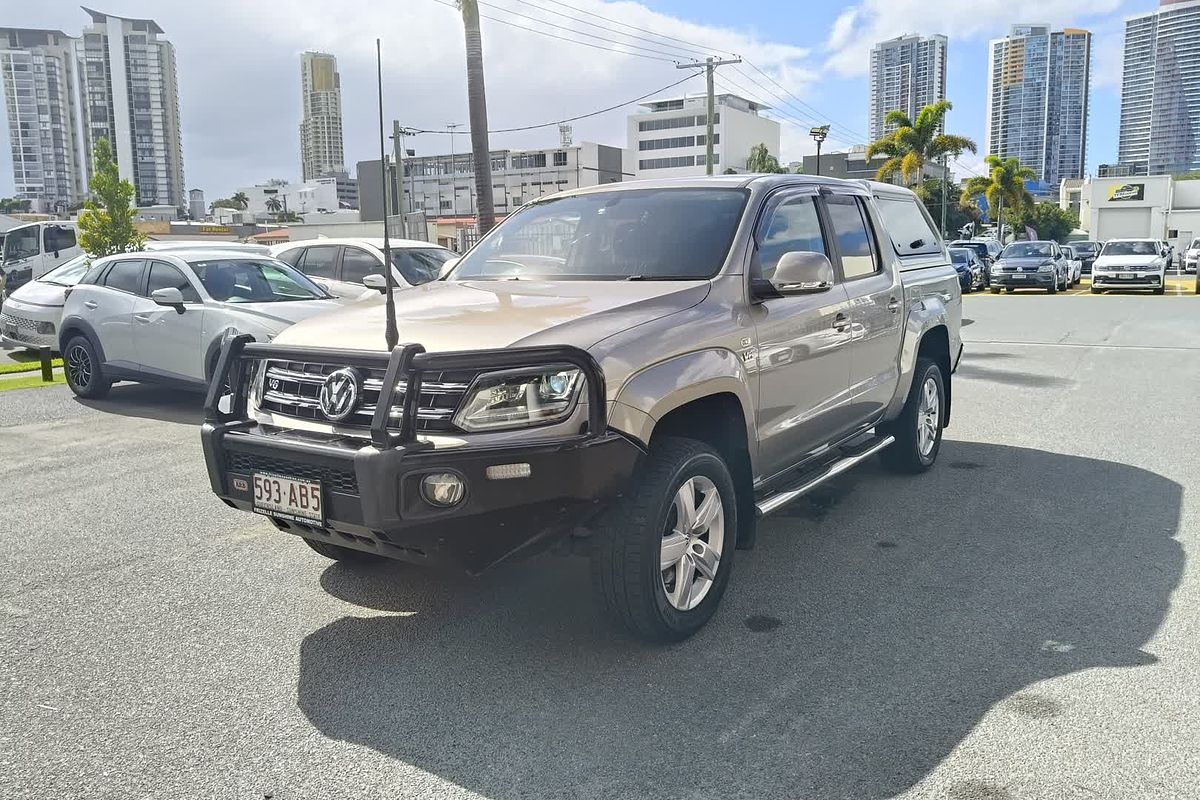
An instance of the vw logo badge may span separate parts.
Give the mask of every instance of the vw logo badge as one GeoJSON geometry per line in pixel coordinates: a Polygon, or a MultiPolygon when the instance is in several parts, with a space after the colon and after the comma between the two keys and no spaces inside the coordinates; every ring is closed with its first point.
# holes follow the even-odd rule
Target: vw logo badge
{"type": "Polygon", "coordinates": [[[362,380],[358,371],[352,368],[342,368],[327,376],[319,391],[318,404],[321,411],[327,418],[335,422],[343,420],[353,412],[358,404],[362,386],[362,380]]]}

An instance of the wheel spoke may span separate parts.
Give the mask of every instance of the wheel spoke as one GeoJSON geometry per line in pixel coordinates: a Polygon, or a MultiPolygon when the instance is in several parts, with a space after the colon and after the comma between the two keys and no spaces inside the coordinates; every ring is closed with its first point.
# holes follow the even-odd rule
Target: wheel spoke
{"type": "Polygon", "coordinates": [[[664,571],[677,564],[685,555],[688,544],[688,538],[684,533],[674,532],[663,538],[660,553],[660,569],[664,571]]]}
{"type": "Polygon", "coordinates": [[[696,507],[694,479],[689,479],[682,484],[678,490],[675,499],[678,519],[677,524],[677,531],[685,533],[689,532],[694,528],[696,517],[696,507]]]}
{"type": "Polygon", "coordinates": [[[693,561],[689,558],[681,558],[676,568],[674,591],[672,595],[672,603],[676,608],[688,611],[695,578],[695,567],[693,561]]]}
{"type": "Polygon", "coordinates": [[[701,541],[695,541],[688,552],[688,556],[697,572],[710,581],[714,580],[720,557],[720,553],[701,541]],[[701,552],[696,552],[698,548],[701,552]]]}
{"type": "Polygon", "coordinates": [[[697,511],[693,529],[694,534],[703,534],[713,523],[722,509],[719,493],[715,491],[709,491],[697,511]]]}

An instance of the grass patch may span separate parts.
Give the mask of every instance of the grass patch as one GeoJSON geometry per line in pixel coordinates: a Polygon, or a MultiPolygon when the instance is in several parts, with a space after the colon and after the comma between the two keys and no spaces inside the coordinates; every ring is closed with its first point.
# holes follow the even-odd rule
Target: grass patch
{"type": "MultiPolygon", "coordinates": [[[[0,375],[7,374],[27,372],[36,372],[40,370],[40,360],[25,360],[12,363],[0,363],[0,375]]],[[[51,362],[53,367],[58,368],[62,367],[63,363],[61,358],[52,358],[51,362]]]]}
{"type": "Polygon", "coordinates": [[[66,382],[64,374],[59,373],[54,375],[53,381],[47,383],[42,381],[40,374],[11,378],[0,379],[0,392],[11,390],[34,388],[44,386],[66,385],[66,382]]]}

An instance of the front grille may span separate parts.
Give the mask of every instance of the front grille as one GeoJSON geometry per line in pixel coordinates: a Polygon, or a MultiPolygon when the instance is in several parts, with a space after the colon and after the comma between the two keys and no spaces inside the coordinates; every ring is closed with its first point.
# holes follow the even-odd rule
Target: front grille
{"type": "Polygon", "coordinates": [[[49,338],[48,335],[37,334],[38,321],[0,312],[0,332],[17,341],[33,343],[40,343],[44,340],[49,338]]]}
{"type": "Polygon", "coordinates": [[[345,469],[270,457],[236,451],[227,451],[226,469],[230,472],[249,474],[263,472],[296,479],[321,482],[323,486],[342,493],[357,495],[359,491],[356,476],[352,469],[345,469]]]}
{"type": "MultiPolygon", "coordinates": [[[[320,422],[330,422],[319,409],[318,396],[325,378],[341,366],[336,364],[271,360],[266,365],[262,388],[261,409],[278,415],[320,422]]],[[[431,372],[423,375],[416,430],[426,432],[453,431],[452,418],[474,377],[474,373],[431,372]]],[[[339,424],[346,427],[366,429],[370,426],[381,390],[384,368],[360,368],[363,378],[363,393],[356,410],[339,424]]],[[[399,428],[405,392],[405,382],[402,375],[393,398],[389,427],[399,428]]]]}

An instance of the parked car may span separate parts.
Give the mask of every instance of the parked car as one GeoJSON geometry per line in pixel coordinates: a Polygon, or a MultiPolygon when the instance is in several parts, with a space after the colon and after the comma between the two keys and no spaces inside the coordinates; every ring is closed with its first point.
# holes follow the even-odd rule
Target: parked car
{"type": "Polygon", "coordinates": [[[984,276],[986,269],[974,249],[963,247],[950,247],[949,252],[952,264],[958,274],[961,289],[963,293],[969,293],[975,290],[984,288],[985,284],[984,276]]]}
{"type": "Polygon", "coordinates": [[[209,241],[193,239],[186,240],[153,240],[147,241],[143,249],[147,252],[157,252],[177,250],[188,250],[203,249],[211,251],[232,251],[249,254],[265,256],[271,256],[271,248],[261,244],[230,241],[209,241]]]}
{"type": "Polygon", "coordinates": [[[1082,260],[1080,255],[1075,249],[1073,245],[1063,245],[1061,248],[1064,256],[1067,260],[1068,266],[1068,288],[1075,286],[1080,282],[1082,274],[1082,260]]]}
{"type": "Polygon", "coordinates": [[[1092,266],[1096,257],[1098,256],[1103,245],[1102,242],[1091,240],[1080,240],[1069,243],[1077,255],[1081,263],[1081,274],[1091,274],[1092,266]]]}
{"type": "Polygon", "coordinates": [[[949,243],[949,248],[966,248],[975,252],[983,268],[983,279],[985,288],[990,282],[990,272],[995,260],[995,255],[999,252],[998,245],[994,246],[987,241],[977,240],[964,240],[960,239],[949,243]]]}
{"type": "Polygon", "coordinates": [[[35,349],[45,347],[58,350],[57,332],[61,322],[63,306],[67,289],[80,281],[90,268],[88,255],[79,255],[40,277],[21,286],[6,298],[0,309],[0,342],[10,347],[35,349]]]}
{"type": "Polygon", "coordinates": [[[1162,242],[1151,239],[1114,239],[1107,242],[1093,266],[1091,293],[1099,293],[1108,289],[1150,289],[1156,294],[1164,294],[1168,256],[1162,242]]]}
{"type": "Polygon", "coordinates": [[[1055,241],[1015,241],[1006,247],[993,267],[991,289],[992,293],[999,293],[1002,288],[1008,294],[1019,288],[1041,288],[1052,294],[1068,288],[1068,270],[1067,261],[1060,247],[1055,241]]]}
{"type": "Polygon", "coordinates": [[[14,227],[7,231],[0,257],[0,301],[20,287],[81,254],[82,250],[77,241],[77,229],[75,223],[64,221],[40,221],[14,227]]]}
{"type": "MultiPolygon", "coordinates": [[[[271,247],[272,254],[295,267],[336,296],[351,299],[370,297],[379,293],[379,281],[364,286],[364,280],[371,275],[383,276],[383,239],[340,239],[326,238],[285,243],[271,247]]],[[[452,251],[434,244],[416,240],[399,239],[390,241],[395,285],[401,289],[426,283],[439,277],[445,264],[456,257],[452,251]]]]}
{"type": "Polygon", "coordinates": [[[103,397],[116,380],[149,381],[202,390],[214,373],[221,342],[226,335],[246,334],[267,342],[294,322],[337,308],[341,303],[293,268],[273,258],[228,251],[200,250],[125,254],[98,259],[84,277],[68,291],[58,338],[69,386],[78,395],[89,398],[103,397]]]}
{"type": "Polygon", "coordinates": [[[1181,269],[1185,272],[1198,272],[1198,264],[1200,264],[1200,238],[1194,238],[1181,255],[1181,269]]]}
{"type": "Polygon", "coordinates": [[[712,616],[729,581],[735,549],[753,546],[757,520],[877,453],[894,470],[919,473],[934,464],[951,407],[950,375],[960,359],[961,296],[955,271],[928,212],[912,192],[893,185],[798,175],[732,175],[597,185],[530,201],[487,234],[444,279],[392,294],[407,345],[386,349],[383,296],[289,328],[268,345],[229,340],[208,396],[202,438],[212,489],[229,505],[268,516],[279,530],[298,535],[323,556],[350,562],[376,556],[481,571],[507,558],[566,542],[591,556],[595,589],[616,618],[645,639],[674,641],[694,633],[712,616]],[[221,397],[227,375],[237,388],[221,397]]]}

